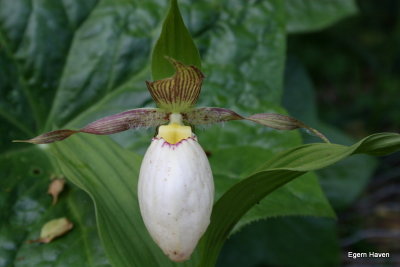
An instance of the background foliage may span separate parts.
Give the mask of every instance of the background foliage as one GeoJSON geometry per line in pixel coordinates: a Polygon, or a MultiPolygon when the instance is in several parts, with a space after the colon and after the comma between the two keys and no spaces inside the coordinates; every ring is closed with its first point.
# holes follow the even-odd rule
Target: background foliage
{"type": "MultiPolygon", "coordinates": [[[[152,47],[161,30],[161,24],[167,10],[167,1],[134,2],[121,0],[103,1],[13,1],[1,0],[0,5],[0,126],[1,131],[0,178],[0,266],[43,266],[47,264],[64,266],[110,266],[109,259],[117,266],[139,266],[143,263],[166,266],[170,264],[150,239],[138,214],[135,185],[140,158],[155,131],[127,132],[107,137],[77,136],[51,147],[9,143],[13,139],[26,139],[46,131],[63,127],[78,128],[95,119],[127,109],[152,105],[143,80],[150,80],[150,55],[152,47]],[[69,217],[76,225],[73,231],[50,244],[26,244],[27,240],[36,239],[44,222],[60,216],[69,217]],[[51,199],[46,193],[50,177],[66,175],[71,182],[56,206],[51,206],[51,199]],[[91,198],[96,200],[98,227],[91,198]],[[127,262],[124,253],[132,254],[131,261],[127,262]],[[101,233],[102,247],[97,231],[101,233]],[[104,181],[96,177],[108,177],[104,181]],[[87,192],[77,188],[74,183],[87,192]]],[[[313,87],[301,63],[300,49],[309,45],[306,40],[287,39],[287,34],[320,30],[357,11],[353,1],[309,1],[305,0],[279,1],[180,1],[183,17],[201,53],[203,71],[206,76],[200,100],[200,105],[229,107],[243,114],[265,112],[288,112],[325,133],[336,143],[350,144],[352,140],[337,129],[321,122],[313,94],[313,87]],[[298,58],[286,55],[286,43],[298,58]]],[[[339,263],[340,247],[333,219],[310,217],[304,215],[333,217],[333,211],[323,193],[315,173],[309,173],[279,189],[251,209],[237,225],[235,230],[251,222],[270,217],[245,228],[228,241],[218,262],[219,266],[256,266],[262,264],[335,265],[339,263]],[[303,215],[299,217],[279,217],[283,215],[303,215]]],[[[214,174],[218,198],[233,184],[251,174],[253,170],[277,153],[300,144],[302,138],[298,132],[277,132],[247,123],[233,122],[220,127],[214,126],[197,130],[200,142],[209,155],[214,174]]],[[[359,155],[317,174],[334,208],[343,209],[354,201],[363,189],[374,166],[374,160],[359,155]]],[[[324,116],[333,126],[340,119],[324,116]]],[[[318,61],[315,66],[331,66],[318,61]]]]}

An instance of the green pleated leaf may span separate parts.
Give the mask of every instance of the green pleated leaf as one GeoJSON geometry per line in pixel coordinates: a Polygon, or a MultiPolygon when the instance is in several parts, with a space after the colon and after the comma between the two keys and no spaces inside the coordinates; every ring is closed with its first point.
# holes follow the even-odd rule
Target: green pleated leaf
{"type": "Polygon", "coordinates": [[[183,21],[178,5],[177,0],[170,0],[169,10],[163,24],[162,31],[153,51],[151,66],[152,75],[154,80],[158,80],[172,76],[174,73],[174,68],[165,57],[171,57],[187,65],[193,65],[201,69],[201,61],[199,52],[190,34],[183,21]]]}
{"type": "Polygon", "coordinates": [[[201,243],[201,266],[213,266],[216,261],[223,244],[235,225],[246,212],[260,200],[281,186],[302,175],[309,171],[315,170],[329,166],[351,155],[360,153],[374,155],[383,155],[391,153],[400,149],[400,135],[393,133],[383,133],[369,136],[351,146],[347,146],[332,144],[325,144],[321,143],[305,145],[290,149],[277,155],[267,162],[259,171],[236,184],[232,187],[215,203],[211,219],[211,223],[201,243]]]}

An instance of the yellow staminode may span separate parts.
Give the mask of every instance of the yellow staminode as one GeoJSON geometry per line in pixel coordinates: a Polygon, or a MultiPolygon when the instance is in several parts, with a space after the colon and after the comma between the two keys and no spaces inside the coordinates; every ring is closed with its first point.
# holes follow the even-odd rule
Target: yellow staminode
{"type": "Polygon", "coordinates": [[[158,136],[158,137],[162,138],[166,141],[171,144],[175,144],[179,142],[184,139],[191,137],[192,135],[191,127],[178,124],[179,123],[172,123],[168,125],[163,125],[159,127],[158,136]]]}
{"type": "Polygon", "coordinates": [[[160,126],[158,132],[158,136],[156,137],[162,138],[166,141],[171,144],[175,144],[179,142],[184,139],[191,137],[192,135],[191,127],[189,126],[185,126],[182,121],[182,115],[178,113],[171,113],[169,117],[170,122],[168,125],[164,125],[160,126]]]}

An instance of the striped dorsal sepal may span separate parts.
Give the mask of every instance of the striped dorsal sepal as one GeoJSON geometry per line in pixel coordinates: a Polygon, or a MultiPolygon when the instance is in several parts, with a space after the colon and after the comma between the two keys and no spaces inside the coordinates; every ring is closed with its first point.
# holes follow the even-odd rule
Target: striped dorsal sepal
{"type": "Polygon", "coordinates": [[[196,103],[200,93],[202,83],[204,76],[200,70],[194,66],[188,66],[178,61],[168,57],[167,59],[174,65],[176,72],[172,77],[152,82],[146,82],[149,91],[154,100],[160,108],[168,112],[178,113],[187,111],[196,103]]]}

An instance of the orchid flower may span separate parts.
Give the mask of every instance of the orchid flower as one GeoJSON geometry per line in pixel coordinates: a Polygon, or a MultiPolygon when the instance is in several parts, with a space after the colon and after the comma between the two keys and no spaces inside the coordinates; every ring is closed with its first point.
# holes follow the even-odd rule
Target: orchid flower
{"type": "Polygon", "coordinates": [[[194,66],[188,66],[171,58],[167,58],[177,71],[172,77],[152,82],[146,82],[149,92],[159,108],[146,108],[134,109],[102,118],[87,125],[79,130],[70,130],[66,129],[49,132],[28,140],[19,140],[15,142],[26,142],[36,144],[45,144],[63,140],[76,133],[86,133],[100,135],[107,135],[142,127],[157,127],[158,131],[153,139],[143,159],[140,170],[138,186],[138,194],[140,209],[145,225],[153,239],[168,257],[174,261],[183,261],[189,259],[199,240],[209,225],[214,196],[214,185],[211,169],[206,155],[192,130],[193,125],[209,124],[234,120],[249,120],[278,130],[289,130],[304,128],[328,142],[326,138],[316,130],[293,118],[284,115],[267,113],[256,114],[248,117],[242,116],[229,109],[214,107],[194,107],[199,96],[204,76],[200,70],[194,66]]]}

